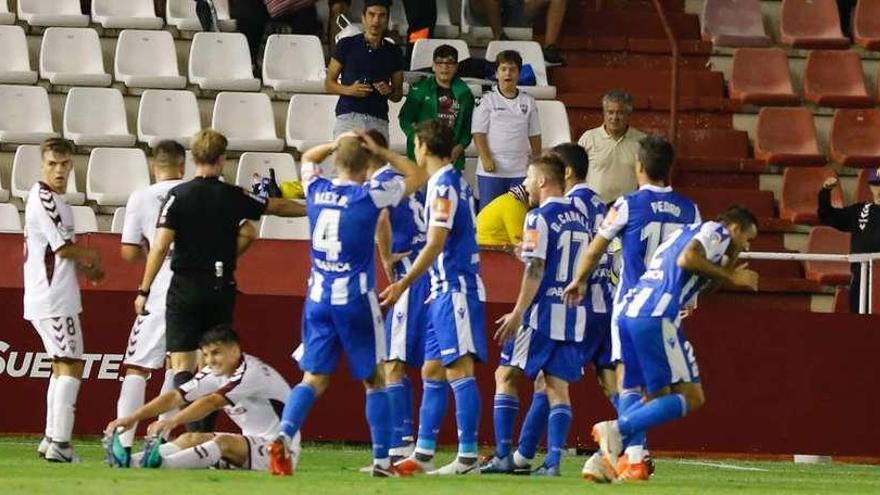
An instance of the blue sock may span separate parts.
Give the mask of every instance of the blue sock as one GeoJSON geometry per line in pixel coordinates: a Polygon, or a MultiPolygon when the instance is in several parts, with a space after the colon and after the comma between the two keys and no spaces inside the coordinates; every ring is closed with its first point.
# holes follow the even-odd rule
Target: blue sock
{"type": "Polygon", "coordinates": [[[570,405],[566,404],[557,404],[550,409],[548,421],[548,452],[544,464],[548,466],[554,466],[559,465],[569,431],[572,421],[572,411],[570,405]]]}
{"type": "Polygon", "coordinates": [[[404,402],[402,408],[402,416],[403,420],[402,427],[403,428],[402,441],[404,445],[413,440],[413,398],[412,383],[408,376],[405,373],[401,382],[404,388],[403,396],[404,402]]]}
{"type": "Polygon", "coordinates": [[[615,410],[619,412],[619,399],[620,395],[616,393],[608,397],[610,403],[611,403],[615,410]]]}
{"type": "Polygon", "coordinates": [[[529,459],[533,459],[535,455],[540,438],[543,436],[547,425],[549,410],[549,401],[545,392],[534,393],[530,407],[526,415],[522,426],[517,450],[522,457],[529,459]]]}
{"type": "Polygon", "coordinates": [[[455,397],[456,418],[459,435],[459,447],[458,456],[463,457],[478,457],[477,442],[480,411],[480,397],[475,378],[471,376],[458,379],[450,383],[455,397]]]}
{"type": "Polygon", "coordinates": [[[618,418],[618,427],[622,436],[627,437],[639,432],[644,432],[656,426],[687,415],[687,408],[684,396],[679,394],[660,397],[652,400],[639,407],[633,408],[626,412],[618,418]]]}
{"type": "MultiPolygon", "coordinates": [[[[642,401],[643,395],[641,391],[637,390],[625,390],[619,395],[618,416],[619,418],[630,412],[634,411],[644,405],[642,401]]],[[[628,435],[624,435],[623,442],[624,449],[631,446],[644,445],[646,438],[646,431],[638,431],[628,435]]]]}
{"type": "Polygon", "coordinates": [[[316,390],[311,386],[304,383],[300,383],[291,389],[289,396],[282,413],[281,432],[291,439],[300,429],[305,417],[312,406],[316,398],[316,390]]]}
{"type": "Polygon", "coordinates": [[[435,451],[437,438],[441,424],[446,413],[448,400],[447,381],[424,380],[422,400],[419,417],[419,428],[417,450],[422,453],[433,455],[435,451]]]}
{"type": "Polygon", "coordinates": [[[404,411],[406,400],[404,396],[406,392],[403,383],[396,383],[387,385],[386,389],[390,404],[392,427],[392,435],[390,445],[391,449],[400,447],[404,444],[403,437],[405,434],[404,423],[404,411]]]}
{"type": "Polygon", "coordinates": [[[392,433],[392,427],[391,406],[388,394],[385,389],[371,389],[366,392],[365,416],[370,427],[374,459],[378,460],[387,459],[389,455],[388,451],[392,433]]]}
{"type": "Polygon", "coordinates": [[[512,441],[514,426],[518,413],[519,405],[518,398],[514,396],[506,394],[496,394],[494,397],[494,424],[496,447],[496,456],[500,458],[508,457],[511,451],[512,441]]]}

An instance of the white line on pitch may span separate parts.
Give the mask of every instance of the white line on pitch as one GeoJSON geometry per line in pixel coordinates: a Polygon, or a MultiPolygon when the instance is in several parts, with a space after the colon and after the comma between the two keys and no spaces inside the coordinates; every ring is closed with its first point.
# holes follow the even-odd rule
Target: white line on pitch
{"type": "Polygon", "coordinates": [[[675,462],[682,464],[711,467],[722,469],[745,471],[762,472],[766,472],[770,471],[767,469],[752,467],[740,466],[730,464],[687,460],[676,460],[675,462]]]}

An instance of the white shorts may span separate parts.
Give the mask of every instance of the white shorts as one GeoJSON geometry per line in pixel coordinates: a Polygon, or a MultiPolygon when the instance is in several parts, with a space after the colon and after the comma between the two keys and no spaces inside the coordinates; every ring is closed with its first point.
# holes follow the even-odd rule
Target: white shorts
{"type": "MultiPolygon", "coordinates": [[[[270,462],[269,457],[269,447],[274,440],[268,438],[256,436],[244,436],[249,448],[248,465],[240,467],[246,469],[254,471],[268,471],[270,462]]],[[[301,450],[301,437],[298,431],[290,445],[292,466],[295,470],[298,464],[301,450]]]]}
{"type": "Polygon", "coordinates": [[[78,315],[54,317],[31,321],[42,341],[46,352],[52,359],[62,359],[81,360],[83,355],[83,340],[81,324],[78,315]]]}
{"type": "Polygon", "coordinates": [[[158,310],[154,309],[146,316],[138,316],[133,324],[127,343],[127,347],[123,361],[123,367],[129,367],[149,372],[164,367],[166,353],[165,330],[165,311],[164,307],[158,310]]]}

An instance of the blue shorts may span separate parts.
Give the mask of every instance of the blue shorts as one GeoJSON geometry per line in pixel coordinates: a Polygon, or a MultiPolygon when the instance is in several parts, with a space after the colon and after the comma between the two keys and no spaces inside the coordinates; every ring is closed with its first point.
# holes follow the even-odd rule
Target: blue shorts
{"type": "Polygon", "coordinates": [[[332,305],[315,302],[307,298],[304,309],[302,337],[302,346],[294,354],[302,370],[314,374],[332,374],[336,369],[340,354],[344,352],[348,361],[352,376],[360,381],[370,377],[376,372],[377,364],[383,361],[386,355],[383,322],[376,295],[373,291],[344,305],[332,305]]]}
{"type": "Polygon", "coordinates": [[[487,345],[485,327],[484,303],[477,297],[476,293],[445,292],[439,294],[430,302],[425,337],[425,360],[440,360],[444,366],[449,366],[461,357],[471,354],[479,363],[487,359],[487,345]]]}
{"type": "Polygon", "coordinates": [[[678,383],[699,383],[699,371],[694,354],[694,350],[681,329],[672,321],[665,318],[653,317],[631,318],[622,315],[619,321],[625,371],[623,383],[624,388],[644,387],[648,393],[653,395],[665,387],[678,383]]]}
{"type": "Polygon", "coordinates": [[[500,365],[518,368],[522,370],[529,380],[534,380],[541,371],[548,375],[564,380],[570,383],[578,381],[583,375],[584,347],[586,342],[571,342],[554,340],[545,334],[532,329],[524,325],[517,333],[515,338],[507,341],[502,347],[500,365]]]}
{"type": "Polygon", "coordinates": [[[611,357],[611,314],[607,313],[598,313],[588,312],[587,321],[587,328],[585,334],[583,346],[584,355],[583,360],[584,366],[591,365],[598,371],[604,369],[613,369],[614,367],[611,357]]]}
{"type": "Polygon", "coordinates": [[[415,280],[411,286],[404,292],[388,313],[385,322],[385,340],[388,351],[387,361],[401,361],[412,367],[421,367],[424,361],[425,345],[425,331],[427,323],[429,306],[426,302],[430,292],[430,277],[425,274],[415,280]]]}
{"type": "Polygon", "coordinates": [[[478,205],[480,211],[484,208],[494,199],[506,193],[513,187],[521,184],[525,179],[525,177],[502,177],[478,175],[477,178],[479,192],[478,205]]]}

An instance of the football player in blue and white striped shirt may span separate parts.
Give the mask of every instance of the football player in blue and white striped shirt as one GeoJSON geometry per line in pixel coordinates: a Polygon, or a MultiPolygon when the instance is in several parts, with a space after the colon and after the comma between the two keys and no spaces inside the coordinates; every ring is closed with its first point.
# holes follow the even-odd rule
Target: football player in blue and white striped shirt
{"type": "Polygon", "coordinates": [[[656,249],[646,271],[625,298],[619,321],[622,338],[628,339],[632,344],[624,347],[626,368],[624,388],[644,388],[648,398],[618,416],[617,420],[597,423],[593,428],[593,435],[604,455],[602,464],[607,476],[613,476],[625,439],[686,415],[702,406],[705,400],[693,349],[680,327],[682,311],[693,306],[699,293],[714,282],[731,284],[758,290],[758,274],[736,261],[739,255],[757,235],[757,220],[746,208],[735,204],[720,214],[717,220],[688,226],[678,231],[656,249]]]}

